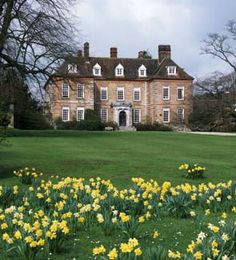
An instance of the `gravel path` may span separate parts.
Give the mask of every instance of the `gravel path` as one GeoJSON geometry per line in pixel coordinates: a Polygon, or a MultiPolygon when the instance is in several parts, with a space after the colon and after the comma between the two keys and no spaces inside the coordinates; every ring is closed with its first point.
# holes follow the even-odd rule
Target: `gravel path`
{"type": "Polygon", "coordinates": [[[236,136],[236,133],[219,132],[183,132],[186,133],[195,134],[204,135],[208,135],[223,136],[236,136]]]}

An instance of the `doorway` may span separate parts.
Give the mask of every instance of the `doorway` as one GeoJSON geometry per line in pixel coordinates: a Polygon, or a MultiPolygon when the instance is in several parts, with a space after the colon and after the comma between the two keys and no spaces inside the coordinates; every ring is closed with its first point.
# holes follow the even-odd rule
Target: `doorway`
{"type": "Polygon", "coordinates": [[[121,111],[119,114],[119,126],[121,126],[125,127],[126,125],[126,112],[125,111],[121,111]]]}

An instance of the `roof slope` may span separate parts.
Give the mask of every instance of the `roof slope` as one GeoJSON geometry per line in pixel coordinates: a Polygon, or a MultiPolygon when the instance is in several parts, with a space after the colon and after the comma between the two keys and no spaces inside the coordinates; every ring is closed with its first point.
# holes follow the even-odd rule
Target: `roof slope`
{"type": "Polygon", "coordinates": [[[118,58],[96,57],[91,57],[87,60],[83,57],[70,57],[64,63],[58,70],[57,74],[64,74],[67,70],[67,64],[77,64],[78,73],[73,73],[74,76],[85,77],[89,77],[102,79],[113,80],[120,78],[128,80],[137,80],[168,79],[175,79],[192,80],[193,78],[189,75],[173,61],[170,59],[164,59],[160,65],[158,59],[138,58],[118,58]],[[120,64],[124,67],[124,77],[119,77],[115,76],[115,67],[120,64]],[[147,70],[147,77],[141,79],[138,75],[138,70],[141,65],[145,66],[147,70]],[[102,76],[93,76],[93,67],[97,62],[101,67],[101,72],[102,76]],[[173,76],[168,76],[166,66],[176,66],[177,75],[173,76]]]}

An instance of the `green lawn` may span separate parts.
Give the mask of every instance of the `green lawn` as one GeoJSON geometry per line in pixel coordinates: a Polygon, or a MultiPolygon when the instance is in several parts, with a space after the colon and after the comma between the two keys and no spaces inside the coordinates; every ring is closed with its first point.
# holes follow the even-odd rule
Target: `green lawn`
{"type": "MultiPolygon", "coordinates": [[[[121,188],[128,188],[131,184],[130,179],[135,176],[147,179],[153,178],[161,182],[168,180],[175,184],[186,182],[196,183],[203,182],[216,182],[232,180],[236,180],[236,163],[235,159],[236,143],[236,137],[208,136],[166,132],[87,132],[65,131],[11,131],[7,143],[0,146],[0,172],[1,184],[8,184],[19,183],[12,175],[12,170],[27,166],[35,167],[47,175],[71,176],[80,177],[94,177],[98,176],[111,179],[114,184],[121,188]],[[196,162],[206,167],[206,178],[199,180],[188,180],[183,177],[183,173],[178,171],[178,166],[184,162],[196,162]]],[[[208,222],[213,221],[219,215],[205,217],[202,211],[198,220],[167,218],[151,220],[143,225],[140,239],[142,246],[161,245],[174,250],[183,250],[191,240],[196,238],[196,234],[200,232],[208,222]],[[161,237],[154,241],[149,237],[144,235],[152,233],[153,229],[158,229],[161,233],[161,237]]],[[[76,234],[75,239],[67,241],[63,251],[59,255],[49,257],[56,260],[68,259],[91,259],[91,250],[98,240],[105,245],[111,245],[122,241],[120,237],[115,234],[108,238],[101,234],[101,230],[96,227],[90,230],[76,234]]],[[[39,259],[48,259],[43,257],[39,259]]]]}
{"type": "Polygon", "coordinates": [[[46,131],[14,131],[11,135],[16,135],[16,137],[9,137],[8,144],[0,147],[0,175],[3,183],[12,182],[12,170],[26,166],[35,167],[47,174],[52,175],[84,177],[98,176],[111,179],[114,183],[120,187],[126,187],[129,183],[130,177],[137,176],[147,179],[154,178],[161,182],[169,180],[175,184],[186,181],[177,169],[182,162],[197,162],[207,168],[205,181],[211,181],[216,182],[231,179],[235,179],[236,163],[235,159],[236,143],[236,137],[208,136],[186,134],[165,132],[102,132],[46,131]]]}

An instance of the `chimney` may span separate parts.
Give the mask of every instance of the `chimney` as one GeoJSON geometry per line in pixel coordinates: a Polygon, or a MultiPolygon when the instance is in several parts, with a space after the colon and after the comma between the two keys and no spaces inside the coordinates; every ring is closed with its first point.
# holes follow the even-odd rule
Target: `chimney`
{"type": "Polygon", "coordinates": [[[158,53],[159,57],[158,58],[160,64],[164,59],[171,59],[171,46],[169,45],[159,45],[158,48],[158,53]]]}
{"type": "Polygon", "coordinates": [[[84,44],[84,56],[87,61],[89,58],[89,44],[90,43],[86,42],[84,44]]]}
{"type": "Polygon", "coordinates": [[[83,55],[82,50],[78,50],[77,55],[78,57],[82,57],[83,55]]]}
{"type": "Polygon", "coordinates": [[[138,58],[140,59],[144,58],[144,52],[143,51],[139,51],[138,54],[138,58]]]}
{"type": "Polygon", "coordinates": [[[116,47],[111,47],[110,50],[110,58],[117,58],[117,54],[118,52],[116,47]]]}

